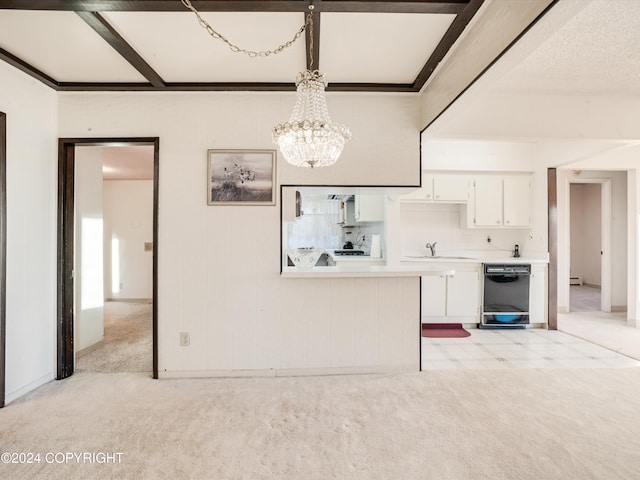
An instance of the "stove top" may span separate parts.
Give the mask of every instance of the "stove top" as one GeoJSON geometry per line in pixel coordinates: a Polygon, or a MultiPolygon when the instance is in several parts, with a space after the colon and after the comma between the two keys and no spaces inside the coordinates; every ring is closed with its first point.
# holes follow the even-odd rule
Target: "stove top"
{"type": "Polygon", "coordinates": [[[361,256],[365,254],[363,250],[347,249],[344,249],[340,250],[334,250],[334,254],[340,256],[361,256]]]}

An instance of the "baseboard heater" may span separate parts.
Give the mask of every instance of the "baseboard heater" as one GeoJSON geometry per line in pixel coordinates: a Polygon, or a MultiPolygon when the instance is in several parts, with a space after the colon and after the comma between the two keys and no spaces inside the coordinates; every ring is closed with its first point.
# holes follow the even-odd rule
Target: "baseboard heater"
{"type": "Polygon", "coordinates": [[[570,285],[579,285],[579,286],[583,285],[583,283],[582,278],[578,276],[573,276],[575,277],[570,277],[570,285]]]}

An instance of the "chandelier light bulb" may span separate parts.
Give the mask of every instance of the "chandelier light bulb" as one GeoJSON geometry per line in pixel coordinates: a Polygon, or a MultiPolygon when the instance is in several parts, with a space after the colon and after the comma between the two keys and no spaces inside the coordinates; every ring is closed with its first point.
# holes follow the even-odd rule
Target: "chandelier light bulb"
{"type": "Polygon", "coordinates": [[[318,71],[306,70],[298,75],[296,82],[297,91],[296,100],[293,112],[288,122],[274,126],[272,134],[273,142],[278,145],[286,161],[295,166],[310,168],[328,166],[335,164],[343,149],[345,143],[351,139],[351,133],[346,126],[332,122],[329,116],[325,96],[326,81],[324,75],[318,71]]]}

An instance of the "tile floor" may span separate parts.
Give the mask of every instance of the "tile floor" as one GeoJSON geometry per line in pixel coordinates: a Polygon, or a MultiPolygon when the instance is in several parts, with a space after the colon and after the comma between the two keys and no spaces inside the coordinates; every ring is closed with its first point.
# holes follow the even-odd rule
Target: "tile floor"
{"type": "Polygon", "coordinates": [[[600,288],[584,285],[571,287],[571,314],[558,314],[558,331],[538,329],[500,329],[493,330],[467,329],[472,336],[464,338],[422,338],[422,369],[495,369],[520,368],[607,368],[640,366],[640,328],[627,326],[626,313],[607,313],[600,311],[600,288]]]}
{"type": "Polygon", "coordinates": [[[502,369],[525,368],[608,368],[640,366],[640,361],[560,331],[552,331],[541,329],[496,329],[492,330],[478,329],[466,329],[472,334],[468,338],[422,338],[422,370],[445,369],[502,369]]]}

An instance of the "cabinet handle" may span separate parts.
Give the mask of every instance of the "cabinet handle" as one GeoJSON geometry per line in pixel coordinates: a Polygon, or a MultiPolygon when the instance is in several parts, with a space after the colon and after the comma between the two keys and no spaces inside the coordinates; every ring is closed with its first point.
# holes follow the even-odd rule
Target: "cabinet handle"
{"type": "Polygon", "coordinates": [[[436,195],[435,197],[436,199],[440,198],[440,195],[436,195]]]}
{"type": "Polygon", "coordinates": [[[508,220],[504,223],[509,224],[510,224],[510,221],[508,220]]]}
{"type": "Polygon", "coordinates": [[[497,220],[496,223],[499,224],[502,222],[499,220],[497,220]]]}

